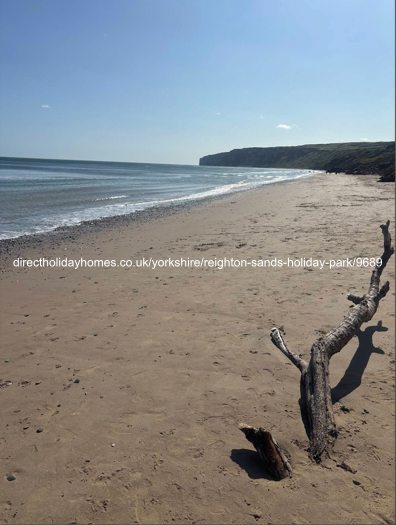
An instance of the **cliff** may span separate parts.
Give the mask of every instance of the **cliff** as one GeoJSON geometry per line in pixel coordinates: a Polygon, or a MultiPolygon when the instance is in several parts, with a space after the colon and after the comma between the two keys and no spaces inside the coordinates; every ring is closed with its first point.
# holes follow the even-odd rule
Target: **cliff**
{"type": "Polygon", "coordinates": [[[324,170],[330,172],[343,172],[351,174],[377,174],[381,176],[380,181],[395,181],[395,142],[360,142],[358,143],[344,143],[309,145],[286,147],[276,147],[262,148],[258,147],[238,149],[227,152],[204,156],[200,159],[199,164],[205,166],[254,167],[289,168],[302,169],[324,170]]]}

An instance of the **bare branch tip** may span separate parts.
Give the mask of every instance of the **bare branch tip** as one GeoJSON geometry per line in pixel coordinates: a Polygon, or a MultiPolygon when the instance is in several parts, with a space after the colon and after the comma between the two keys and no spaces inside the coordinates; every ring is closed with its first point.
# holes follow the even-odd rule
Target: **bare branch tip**
{"type": "Polygon", "coordinates": [[[258,429],[244,423],[239,423],[238,426],[239,430],[244,433],[245,436],[250,442],[251,440],[257,431],[258,429]]]}
{"type": "Polygon", "coordinates": [[[353,294],[348,294],[347,296],[347,300],[348,300],[355,304],[356,305],[360,304],[363,301],[364,297],[365,296],[357,296],[353,294]]]}

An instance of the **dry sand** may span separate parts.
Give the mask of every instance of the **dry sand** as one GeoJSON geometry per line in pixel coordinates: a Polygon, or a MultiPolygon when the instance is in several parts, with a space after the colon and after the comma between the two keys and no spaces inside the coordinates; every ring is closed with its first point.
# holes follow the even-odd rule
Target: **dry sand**
{"type": "MultiPolygon", "coordinates": [[[[1,275],[1,347],[0,378],[12,382],[1,389],[1,434],[0,523],[394,523],[394,259],[382,277],[391,281],[391,289],[373,320],[331,362],[331,381],[334,388],[336,420],[340,432],[332,459],[321,466],[310,463],[307,453],[308,442],[299,412],[299,372],[269,341],[271,326],[285,326],[287,340],[295,351],[308,355],[313,340],[340,322],[350,306],[345,293],[363,293],[368,287],[371,269],[297,269],[293,268],[203,269],[12,269],[10,256],[1,275]],[[289,453],[295,473],[291,479],[276,483],[261,467],[255,452],[236,426],[239,421],[268,428],[289,453]],[[344,461],[356,472],[352,474],[339,466],[344,461]]],[[[312,257],[334,259],[358,256],[378,257],[382,252],[381,223],[394,217],[394,184],[376,184],[376,177],[324,175],[308,180],[275,185],[196,206],[192,209],[140,224],[101,229],[56,246],[49,241],[33,249],[20,250],[20,255],[107,259],[189,257],[256,259],[312,257]]]]}

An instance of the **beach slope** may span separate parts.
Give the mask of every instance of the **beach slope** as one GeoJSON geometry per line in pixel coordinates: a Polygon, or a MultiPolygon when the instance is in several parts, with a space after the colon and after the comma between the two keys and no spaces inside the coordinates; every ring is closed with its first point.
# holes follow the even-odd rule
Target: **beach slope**
{"type": "Polygon", "coordinates": [[[364,293],[368,287],[371,268],[304,268],[300,267],[194,268],[12,268],[14,257],[90,259],[236,259],[240,260],[337,259],[378,256],[383,252],[380,225],[389,218],[394,226],[394,184],[380,185],[373,176],[319,175],[293,182],[275,184],[206,203],[163,217],[84,230],[77,236],[56,243],[53,237],[36,245],[11,247],[3,256],[1,279],[1,436],[0,523],[249,523],[394,523],[394,260],[385,270],[383,278],[392,284],[374,319],[330,363],[338,436],[332,459],[319,466],[310,462],[307,452],[308,442],[299,411],[299,372],[270,342],[271,327],[284,325],[287,340],[296,352],[307,356],[315,339],[338,324],[351,306],[345,295],[364,293]],[[269,429],[291,457],[294,477],[277,483],[260,466],[256,452],[237,428],[239,421],[269,429]]]}

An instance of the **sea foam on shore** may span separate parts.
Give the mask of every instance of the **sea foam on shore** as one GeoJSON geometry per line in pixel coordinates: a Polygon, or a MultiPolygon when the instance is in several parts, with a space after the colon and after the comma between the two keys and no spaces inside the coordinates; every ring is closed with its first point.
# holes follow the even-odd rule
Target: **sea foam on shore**
{"type": "Polygon", "coordinates": [[[2,190],[0,197],[0,218],[1,222],[0,239],[5,239],[51,231],[57,228],[77,225],[83,222],[102,218],[128,214],[154,207],[173,205],[246,190],[263,185],[289,180],[293,180],[313,174],[311,170],[299,170],[209,167],[126,163],[90,162],[29,159],[13,159],[1,158],[0,163],[0,183],[2,190]]]}

